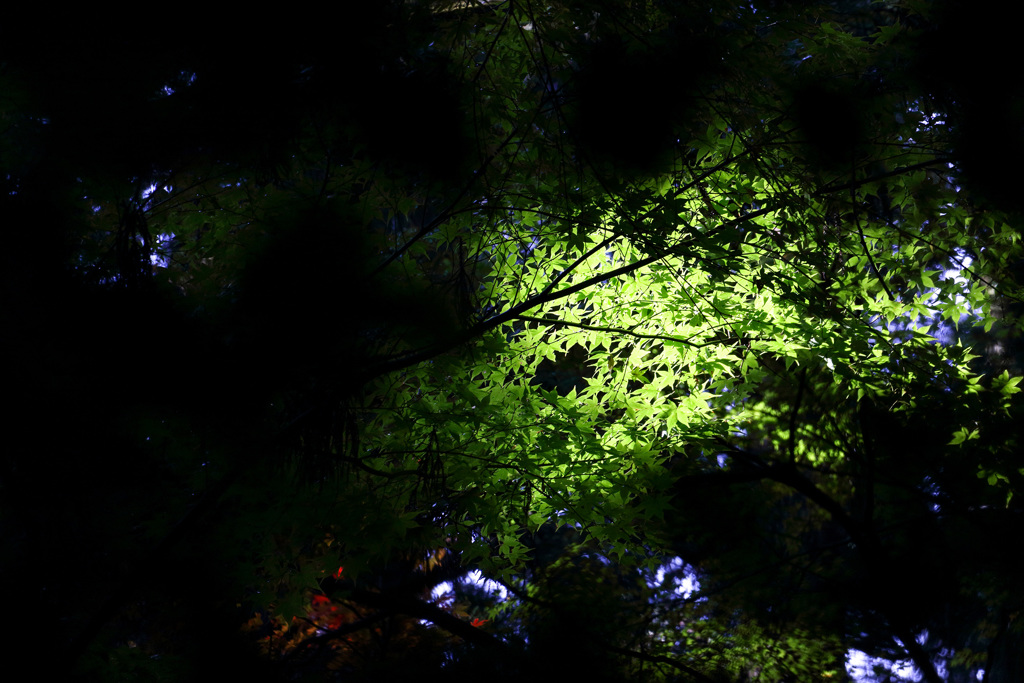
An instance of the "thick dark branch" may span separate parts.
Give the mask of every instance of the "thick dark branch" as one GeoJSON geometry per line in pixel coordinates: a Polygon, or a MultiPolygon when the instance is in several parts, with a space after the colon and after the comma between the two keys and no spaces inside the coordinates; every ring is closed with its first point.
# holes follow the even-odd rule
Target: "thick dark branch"
{"type": "Polygon", "coordinates": [[[574,285],[555,292],[541,293],[501,313],[479,323],[445,341],[373,366],[360,378],[362,382],[367,382],[377,377],[413,366],[438,356],[477,338],[483,334],[513,320],[526,311],[549,302],[561,299],[606,280],[633,272],[644,266],[667,257],[669,253],[660,253],[605,273],[594,276],[574,285]]]}
{"type": "MultiPolygon", "coordinates": [[[[866,534],[861,524],[851,516],[841,504],[800,473],[799,469],[792,462],[763,467],[763,472],[767,478],[787,486],[798,492],[824,510],[843,528],[860,550],[872,558],[877,557],[877,542],[866,534]]],[[[739,458],[752,457],[739,450],[732,453],[739,458]]]]}
{"type": "MultiPolygon", "coordinates": [[[[364,383],[383,375],[410,367],[431,359],[456,348],[472,340],[517,318],[527,311],[545,304],[565,298],[602,282],[633,273],[643,267],[677,254],[681,251],[680,245],[603,273],[599,273],[571,286],[555,291],[545,290],[538,294],[505,311],[479,323],[445,341],[378,364],[368,369],[359,379],[364,383]]],[[[775,210],[771,207],[765,207],[723,223],[718,229],[736,225],[767,214],[775,210]]]]}
{"type": "Polygon", "coordinates": [[[468,623],[435,605],[413,598],[402,598],[382,593],[357,590],[352,593],[352,600],[360,604],[429,621],[435,625],[471,644],[492,648],[505,648],[505,643],[493,635],[468,623]]]}
{"type": "Polygon", "coordinates": [[[515,319],[531,322],[535,322],[543,324],[577,328],[586,330],[626,335],[638,339],[646,339],[668,341],[682,343],[694,347],[700,347],[719,342],[715,341],[702,344],[694,343],[687,339],[665,335],[654,335],[637,333],[627,329],[597,326],[554,319],[537,318],[532,316],[520,315],[515,319]]]}
{"type": "Polygon", "coordinates": [[[594,254],[611,244],[618,236],[614,235],[609,237],[586,252],[577,259],[553,279],[541,293],[542,295],[551,292],[557,284],[571,273],[594,254]]]}
{"type": "MultiPolygon", "coordinates": [[[[795,464],[767,465],[758,458],[735,449],[732,454],[752,465],[768,479],[781,483],[795,490],[830,514],[833,520],[840,525],[855,544],[869,570],[883,574],[886,567],[886,556],[876,537],[868,532],[860,522],[856,520],[833,498],[800,473],[795,464]]],[[[941,679],[923,647],[917,642],[903,615],[881,609],[885,614],[915,665],[929,683],[940,683],[941,679]]]]}
{"type": "Polygon", "coordinates": [[[948,163],[953,160],[947,157],[936,157],[936,158],[896,169],[892,171],[877,174],[869,176],[860,180],[851,181],[840,185],[832,186],[826,185],[813,194],[812,197],[819,198],[834,193],[851,189],[855,189],[876,181],[895,176],[899,176],[912,171],[933,167],[938,164],[948,163]]]}
{"type": "Polygon", "coordinates": [[[338,627],[311,637],[299,642],[293,650],[281,659],[285,662],[302,654],[310,649],[316,648],[343,638],[351,634],[371,627],[392,615],[387,612],[381,611],[364,618],[338,627]]]}

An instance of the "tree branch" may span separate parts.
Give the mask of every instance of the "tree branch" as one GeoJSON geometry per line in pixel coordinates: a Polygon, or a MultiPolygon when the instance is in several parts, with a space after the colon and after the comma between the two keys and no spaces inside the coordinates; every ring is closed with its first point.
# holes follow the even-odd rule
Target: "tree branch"
{"type": "Polygon", "coordinates": [[[468,623],[448,612],[436,606],[417,599],[409,599],[357,589],[351,594],[351,599],[360,604],[430,621],[435,625],[471,644],[491,648],[506,649],[506,644],[495,636],[468,623]]]}
{"type": "MultiPolygon", "coordinates": [[[[527,311],[547,303],[565,298],[602,282],[632,273],[648,265],[677,254],[680,250],[681,244],[676,247],[651,255],[607,272],[597,274],[571,286],[555,291],[545,290],[538,294],[505,311],[479,323],[445,341],[372,366],[359,376],[359,383],[365,383],[377,377],[413,366],[454,349],[478,337],[483,334],[515,319],[527,311]]],[[[769,213],[775,209],[772,207],[764,207],[721,224],[717,229],[739,224],[769,213]]]]}
{"type": "Polygon", "coordinates": [[[597,326],[554,319],[539,318],[531,316],[521,315],[516,317],[517,320],[553,325],[583,329],[591,331],[595,331],[626,335],[638,339],[661,340],[682,343],[694,347],[701,347],[718,342],[714,341],[701,344],[695,343],[686,339],[664,335],[653,335],[637,333],[627,329],[597,326]]]}
{"type": "Polygon", "coordinates": [[[835,186],[824,186],[810,196],[818,198],[831,194],[849,189],[855,189],[879,180],[904,174],[913,171],[921,169],[927,169],[937,164],[948,163],[952,161],[949,157],[936,157],[936,158],[896,169],[895,170],[873,175],[860,180],[856,180],[835,186]]]}
{"type": "MultiPolygon", "coordinates": [[[[857,547],[869,572],[883,573],[885,569],[885,554],[876,537],[871,534],[834,499],[801,474],[794,463],[767,466],[759,459],[736,449],[735,454],[745,456],[748,462],[763,470],[765,477],[792,488],[826,511],[846,532],[857,547]]],[[[894,614],[883,607],[878,610],[883,613],[893,627],[895,634],[902,642],[904,649],[909,655],[928,683],[941,683],[941,679],[923,647],[916,640],[902,614],[894,614]]]]}

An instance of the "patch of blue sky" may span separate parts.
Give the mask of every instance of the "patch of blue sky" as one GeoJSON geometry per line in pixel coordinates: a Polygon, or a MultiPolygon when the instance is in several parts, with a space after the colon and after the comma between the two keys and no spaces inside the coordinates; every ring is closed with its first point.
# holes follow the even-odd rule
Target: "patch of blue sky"
{"type": "Polygon", "coordinates": [[[461,583],[478,587],[482,589],[491,595],[497,597],[499,601],[505,601],[508,597],[507,589],[501,584],[485,577],[481,571],[477,569],[471,571],[462,578],[461,583]]]}
{"type": "Polygon", "coordinates": [[[980,309],[972,308],[967,302],[967,295],[970,284],[969,278],[964,275],[964,271],[969,269],[974,259],[959,247],[939,275],[940,281],[953,281],[962,292],[955,294],[953,303],[963,311],[956,321],[944,319],[937,306],[942,304],[940,288],[928,288],[924,302],[930,312],[930,316],[919,316],[912,326],[923,329],[930,329],[933,337],[942,344],[951,344],[955,342],[955,328],[973,319],[979,318],[982,313],[980,309]]]}
{"type": "Polygon", "coordinates": [[[450,581],[445,581],[435,586],[431,592],[431,601],[437,604],[449,602],[454,599],[454,584],[450,581]]]}
{"type": "Polygon", "coordinates": [[[153,248],[150,254],[150,261],[152,266],[162,268],[167,268],[170,262],[171,248],[174,237],[174,233],[161,233],[156,236],[153,248]]]}
{"type": "Polygon", "coordinates": [[[185,71],[181,71],[176,80],[177,82],[173,84],[166,84],[158,91],[158,95],[164,97],[173,95],[179,88],[188,86],[194,83],[197,77],[195,73],[185,71]]]}
{"type": "Polygon", "coordinates": [[[922,677],[909,661],[900,660],[892,661],[877,657],[871,657],[860,650],[852,649],[847,652],[846,659],[846,670],[851,679],[860,683],[866,683],[878,681],[891,681],[895,683],[899,681],[920,681],[922,677]]]}
{"type": "Polygon", "coordinates": [[[684,599],[688,599],[701,588],[695,570],[680,557],[673,557],[659,567],[652,577],[646,579],[649,588],[665,587],[666,575],[671,579],[673,594],[684,599]]]}
{"type": "MultiPolygon", "coordinates": [[[[949,344],[955,341],[955,327],[980,314],[978,310],[965,306],[966,296],[961,294],[956,295],[955,303],[964,307],[965,311],[957,322],[942,319],[941,313],[931,306],[939,302],[939,288],[928,288],[924,302],[931,312],[929,316],[920,316],[914,321],[891,321],[888,325],[890,333],[908,329],[932,330],[932,334],[940,343],[949,344]]],[[[963,275],[963,271],[968,270],[973,260],[964,249],[959,248],[949,257],[947,265],[938,276],[940,280],[954,280],[966,294],[970,284],[968,278],[963,275]]],[[[915,131],[923,132],[933,127],[947,125],[941,113],[928,113],[921,111],[916,102],[912,103],[907,110],[921,116],[915,131]]],[[[962,188],[956,183],[954,163],[946,162],[948,173],[944,178],[935,173],[935,177],[938,182],[945,182],[957,192],[962,188]]],[[[907,145],[917,144],[913,138],[908,138],[907,145]]],[[[894,253],[899,250],[897,246],[893,245],[894,253]]]]}
{"type": "MultiPolygon", "coordinates": [[[[507,599],[508,595],[507,589],[501,584],[484,576],[481,570],[477,569],[469,572],[459,580],[459,584],[473,586],[479,588],[503,602],[507,599]]],[[[435,586],[431,592],[431,599],[436,602],[446,602],[454,599],[455,591],[455,584],[451,581],[445,581],[435,586]]]]}
{"type": "MultiPolygon", "coordinates": [[[[851,679],[859,683],[882,683],[916,682],[923,680],[923,674],[908,660],[891,660],[880,657],[872,657],[860,650],[850,649],[846,657],[846,670],[851,679]]],[[[942,648],[932,663],[941,680],[948,680],[948,669],[947,664],[954,654],[950,649],[942,648]]],[[[924,646],[928,638],[928,631],[924,630],[916,638],[918,643],[924,646]]],[[[974,672],[974,680],[985,681],[985,670],[979,669],[974,672]]],[[[897,643],[902,647],[902,642],[896,638],[897,643]]]]}
{"type": "MultiPolygon", "coordinates": [[[[169,266],[171,245],[175,235],[172,233],[160,233],[156,237],[150,256],[151,265],[156,267],[165,268],[169,266]]],[[[161,187],[155,182],[140,192],[140,198],[145,201],[144,210],[148,210],[151,208],[149,199],[156,191],[159,187],[166,193],[171,193],[174,188],[170,185],[165,185],[161,187]]],[[[94,212],[99,211],[101,207],[93,207],[94,212]]]]}
{"type": "MultiPolygon", "coordinates": [[[[894,683],[898,681],[919,681],[924,677],[912,664],[909,660],[890,660],[879,657],[872,657],[860,650],[852,649],[847,652],[846,663],[847,674],[855,681],[860,682],[890,681],[894,683]]],[[[924,631],[915,638],[919,644],[924,645],[928,637],[928,632],[924,631]]],[[[945,666],[943,662],[938,662],[938,673],[945,679],[945,666]]],[[[902,642],[896,638],[897,643],[902,647],[902,642]]]]}
{"type": "Polygon", "coordinates": [[[952,303],[962,308],[962,313],[956,321],[944,319],[940,307],[949,302],[942,299],[943,293],[938,286],[925,289],[920,302],[927,311],[927,315],[907,316],[886,320],[880,315],[874,316],[868,323],[880,331],[887,330],[893,343],[900,343],[900,333],[917,331],[928,333],[940,343],[949,345],[955,342],[955,332],[957,327],[981,316],[982,310],[969,306],[967,296],[970,286],[970,279],[963,274],[973,264],[973,259],[963,248],[957,248],[944,265],[938,272],[938,280],[943,281],[953,280],[960,288],[960,292],[955,294],[952,303]]]}
{"type": "MultiPolygon", "coordinates": [[[[469,572],[458,581],[459,584],[475,587],[481,589],[494,597],[500,602],[506,601],[508,597],[508,591],[503,585],[484,576],[482,572],[477,569],[469,572]]],[[[456,587],[454,582],[446,581],[435,585],[431,592],[431,602],[444,609],[448,608],[454,603],[456,595],[456,587]]],[[[429,620],[420,620],[420,623],[425,625],[430,624],[429,620]]]]}
{"type": "Polygon", "coordinates": [[[935,482],[928,475],[924,479],[922,490],[934,501],[931,506],[932,512],[941,512],[941,504],[944,499],[944,496],[941,490],[935,482]]]}
{"type": "Polygon", "coordinates": [[[175,190],[173,186],[168,184],[162,186],[157,183],[152,183],[140,193],[141,200],[146,201],[142,208],[147,211],[152,208],[152,202],[148,201],[159,187],[164,193],[169,194],[175,190]]]}

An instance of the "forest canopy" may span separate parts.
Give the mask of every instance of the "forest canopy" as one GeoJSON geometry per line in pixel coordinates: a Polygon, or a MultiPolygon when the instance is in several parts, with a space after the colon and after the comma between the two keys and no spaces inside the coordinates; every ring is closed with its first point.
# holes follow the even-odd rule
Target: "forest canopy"
{"type": "Polygon", "coordinates": [[[0,203],[5,228],[3,331],[9,436],[1,471],[3,564],[24,657],[87,680],[176,680],[231,675],[266,680],[396,680],[400,677],[689,681],[920,680],[1018,680],[1023,667],[1016,542],[1021,525],[1021,199],[1002,162],[1021,148],[1021,89],[983,90],[978,78],[1013,42],[960,3],[836,0],[829,2],[504,2],[376,2],[345,10],[344,26],[299,16],[262,27],[197,25],[188,40],[157,20],[138,33],[90,32],[0,35],[0,203]],[[879,663],[878,671],[853,673],[852,651],[879,663]]]}

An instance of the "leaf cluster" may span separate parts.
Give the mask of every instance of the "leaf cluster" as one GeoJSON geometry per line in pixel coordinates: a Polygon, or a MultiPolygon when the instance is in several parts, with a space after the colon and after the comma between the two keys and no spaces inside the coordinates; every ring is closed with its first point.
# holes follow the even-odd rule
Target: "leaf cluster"
{"type": "MultiPolygon", "coordinates": [[[[129,642],[179,662],[206,662],[211,650],[149,617],[142,605],[173,604],[182,621],[200,620],[210,641],[245,634],[222,668],[265,661],[331,678],[413,667],[479,669],[478,653],[498,647],[509,676],[556,659],[567,641],[595,676],[676,680],[842,680],[845,649],[911,660],[927,681],[942,668],[1012,670],[1017,561],[1002,549],[1019,528],[1020,248],[1017,207],[989,171],[990,145],[977,142],[978,95],[962,72],[940,89],[928,61],[959,13],[891,3],[584,3],[377,3],[348,17],[360,30],[344,46],[310,25],[271,59],[236,70],[240,45],[189,53],[155,34],[156,63],[130,62],[113,47],[72,65],[20,45],[4,48],[1,153],[12,160],[2,205],[12,228],[4,324],[17,430],[3,475],[14,584],[30,586],[23,611],[70,614],[58,627],[64,661],[114,676],[139,667],[129,642]],[[503,605],[431,604],[430,589],[473,568],[516,593],[503,605]],[[701,586],[701,599],[682,599],[656,575],[685,565],[701,586]],[[84,567],[67,577],[66,556],[84,567]]],[[[565,658],[542,671],[565,676],[584,664],[565,658]]]]}

